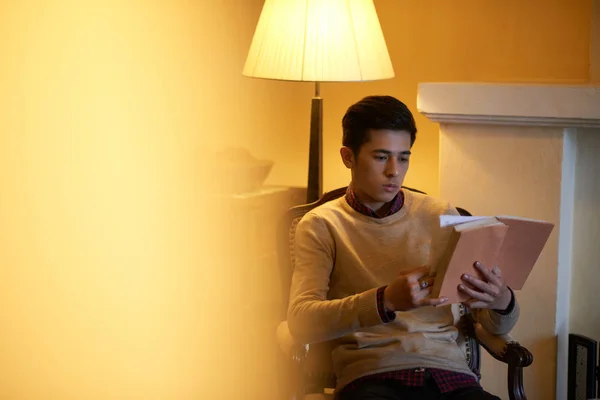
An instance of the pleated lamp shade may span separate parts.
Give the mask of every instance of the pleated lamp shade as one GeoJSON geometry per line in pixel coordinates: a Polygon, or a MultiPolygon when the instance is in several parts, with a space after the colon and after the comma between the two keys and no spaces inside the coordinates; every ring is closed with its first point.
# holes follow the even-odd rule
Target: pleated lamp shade
{"type": "Polygon", "coordinates": [[[265,0],[243,71],[243,76],[294,81],[337,82],[367,81],[394,78],[394,72],[375,8],[372,0],[265,0]]]}

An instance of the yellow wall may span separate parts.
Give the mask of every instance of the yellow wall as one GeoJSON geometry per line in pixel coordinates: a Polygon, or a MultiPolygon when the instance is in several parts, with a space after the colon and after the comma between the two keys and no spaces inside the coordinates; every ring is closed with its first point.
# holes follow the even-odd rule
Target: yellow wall
{"type": "MultiPolygon", "coordinates": [[[[207,226],[204,212],[212,209],[198,178],[207,169],[218,180],[220,171],[204,162],[209,149],[252,143],[256,155],[277,157],[276,144],[293,144],[294,130],[290,125],[298,96],[286,84],[252,80],[240,75],[262,2],[241,0],[213,1],[156,0],[0,1],[0,398],[5,399],[218,399],[241,398],[245,383],[238,364],[244,350],[230,344],[244,337],[245,331],[231,328],[241,304],[227,292],[239,270],[223,271],[219,254],[207,253],[219,226],[207,226]]],[[[291,155],[285,159],[295,165],[303,165],[291,155]]]]}
{"type": "MultiPolygon", "coordinates": [[[[347,107],[364,96],[372,94],[391,94],[404,101],[416,115],[419,132],[414,151],[414,158],[406,181],[407,185],[420,188],[434,195],[438,195],[438,158],[439,142],[437,126],[418,114],[416,108],[417,84],[421,82],[443,81],[538,82],[585,83],[589,78],[589,59],[591,0],[540,0],[524,1],[468,0],[450,2],[435,0],[410,1],[406,0],[374,0],[396,74],[393,80],[365,83],[324,84],[322,88],[325,117],[324,180],[325,190],[348,184],[349,175],[339,159],[338,151],[341,141],[341,119],[347,107]]],[[[310,89],[304,91],[306,98],[311,96],[310,89]]]]}
{"type": "MultiPolygon", "coordinates": [[[[450,123],[440,125],[441,148],[440,161],[442,165],[440,191],[442,196],[454,204],[461,204],[475,215],[493,215],[501,208],[509,215],[519,215],[557,223],[561,221],[560,211],[563,138],[562,129],[554,127],[524,127],[450,123]],[[516,199],[514,193],[520,194],[516,199]]],[[[557,300],[558,228],[555,228],[552,235],[524,287],[515,293],[520,306],[520,318],[511,335],[534,354],[534,363],[524,370],[524,386],[529,399],[565,399],[555,395],[557,364],[557,343],[556,339],[557,321],[557,300]]],[[[507,366],[493,359],[487,352],[482,350],[482,386],[502,399],[508,399],[507,382],[507,366]]]]}
{"type": "Polygon", "coordinates": [[[600,85],[600,0],[592,0],[593,5],[592,8],[592,19],[590,51],[590,84],[600,85]]]}

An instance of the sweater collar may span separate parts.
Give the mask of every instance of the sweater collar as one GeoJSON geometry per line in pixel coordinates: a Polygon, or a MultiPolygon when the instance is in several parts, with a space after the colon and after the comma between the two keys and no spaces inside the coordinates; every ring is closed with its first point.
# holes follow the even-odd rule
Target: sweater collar
{"type": "Polygon", "coordinates": [[[351,207],[356,211],[364,215],[374,218],[380,219],[392,215],[401,210],[404,204],[404,195],[401,189],[392,201],[391,207],[388,212],[384,215],[379,215],[373,210],[360,201],[354,192],[352,188],[352,183],[347,188],[345,196],[346,201],[350,207],[351,207]]]}

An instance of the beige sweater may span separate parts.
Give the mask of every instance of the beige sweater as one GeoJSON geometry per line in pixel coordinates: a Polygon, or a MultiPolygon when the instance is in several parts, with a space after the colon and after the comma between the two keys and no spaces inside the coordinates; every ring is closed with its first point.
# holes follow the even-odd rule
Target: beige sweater
{"type": "MultiPolygon", "coordinates": [[[[298,224],[295,241],[295,268],[292,281],[288,322],[292,336],[301,343],[313,343],[333,340],[334,349],[332,355],[338,390],[357,378],[374,373],[411,368],[439,368],[473,375],[467,365],[464,354],[457,343],[458,332],[454,325],[455,321],[451,306],[424,307],[405,312],[397,312],[395,321],[383,324],[377,310],[376,293],[378,287],[388,284],[403,270],[425,265],[436,265],[448,233],[439,228],[439,214],[459,214],[447,202],[405,190],[405,204],[399,212],[381,219],[372,218],[359,213],[350,207],[343,197],[325,204],[306,214],[298,224]]],[[[476,310],[473,315],[491,334],[507,334],[517,322],[519,308],[516,301],[511,314],[501,315],[491,310],[476,310]]]]}

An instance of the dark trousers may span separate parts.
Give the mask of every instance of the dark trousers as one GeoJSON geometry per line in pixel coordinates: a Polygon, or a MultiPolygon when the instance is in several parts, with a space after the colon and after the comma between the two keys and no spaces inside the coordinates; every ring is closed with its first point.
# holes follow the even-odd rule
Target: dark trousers
{"type": "Polygon", "coordinates": [[[376,381],[366,381],[351,390],[342,390],[336,394],[336,400],[441,400],[499,400],[501,399],[485,391],[479,386],[461,389],[451,392],[442,394],[432,380],[427,380],[425,387],[409,387],[403,386],[400,382],[392,380],[378,380],[376,381]]]}

